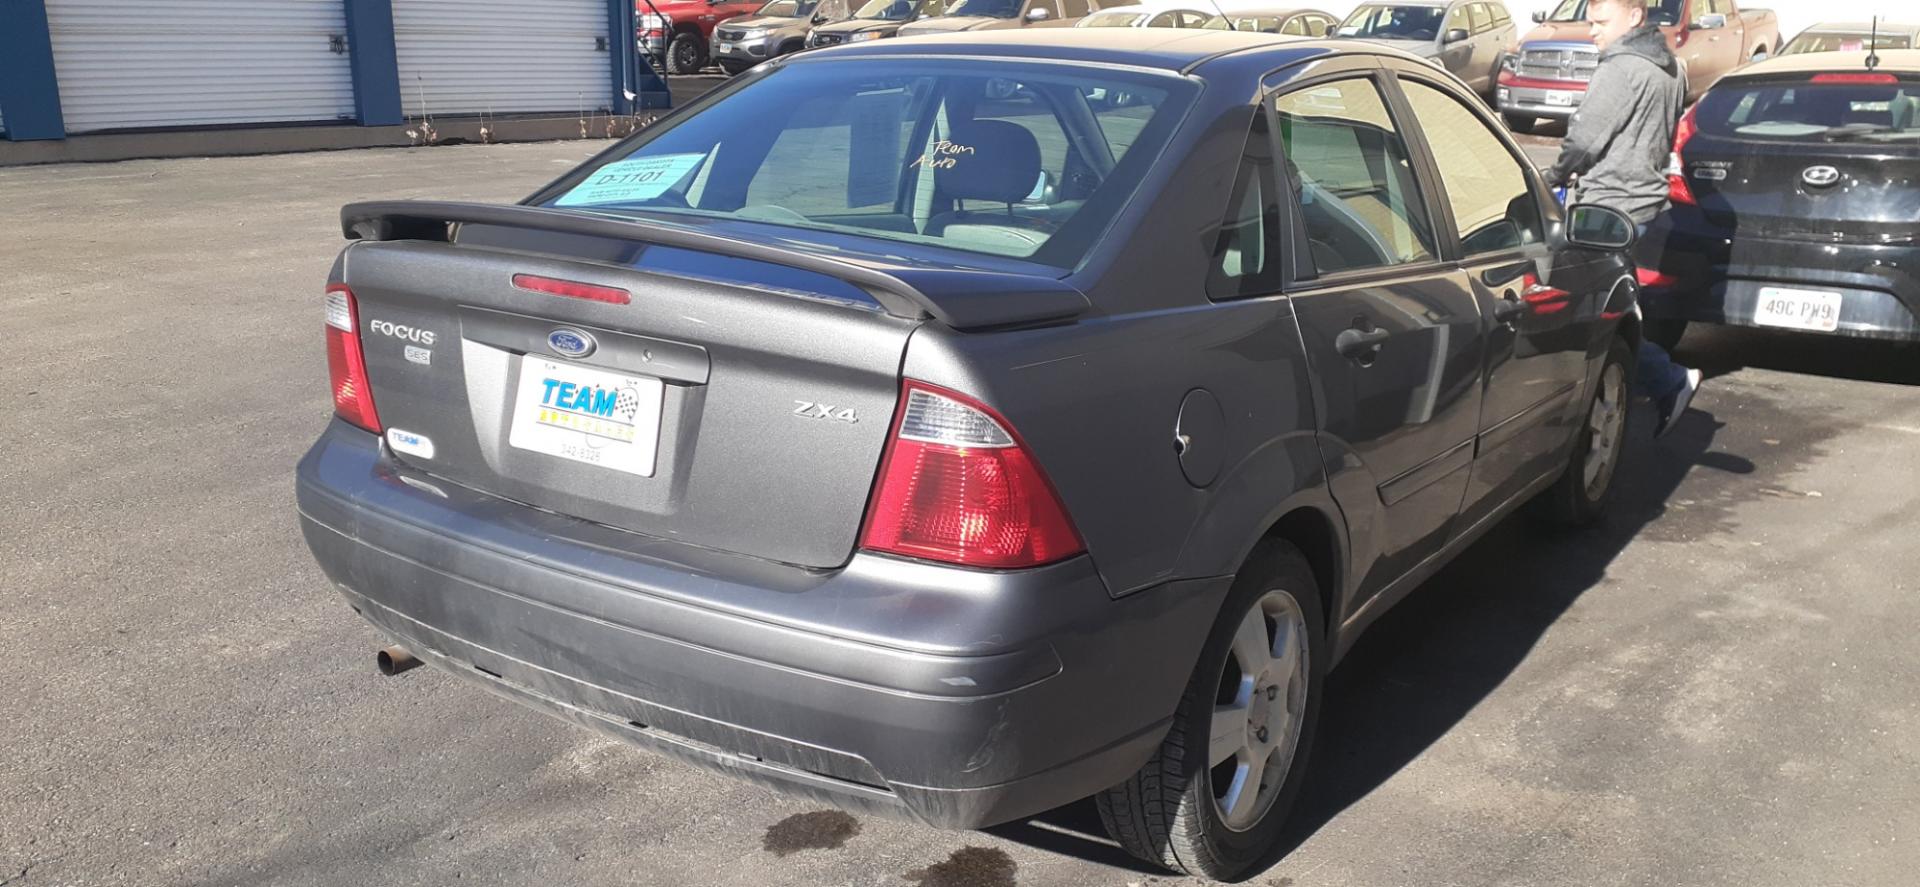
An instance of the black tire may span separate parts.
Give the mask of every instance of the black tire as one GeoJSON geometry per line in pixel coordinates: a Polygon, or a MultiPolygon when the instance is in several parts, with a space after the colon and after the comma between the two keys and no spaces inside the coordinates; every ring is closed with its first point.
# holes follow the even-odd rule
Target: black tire
{"type": "Polygon", "coordinates": [[[1612,498],[1631,425],[1631,405],[1634,387],[1635,355],[1624,338],[1611,339],[1598,380],[1588,399],[1562,476],[1535,502],[1551,521],[1566,527],[1588,527],[1600,522],[1612,498]],[[1593,431],[1602,399],[1610,399],[1618,422],[1603,436],[1593,431]],[[1596,445],[1610,448],[1604,479],[1588,478],[1589,455],[1595,453],[1596,445]]]}
{"type": "MultiPolygon", "coordinates": [[[[1131,778],[1096,796],[1096,805],[1108,833],[1128,852],[1148,862],[1198,877],[1230,881],[1266,860],[1277,844],[1307,772],[1331,650],[1326,640],[1319,589],[1308,561],[1292,544],[1276,540],[1262,543],[1236,579],[1180,701],[1172,728],[1151,760],[1131,778]],[[1233,760],[1211,767],[1205,759],[1216,705],[1223,704],[1223,691],[1241,686],[1239,666],[1227,673],[1236,635],[1254,607],[1270,600],[1274,592],[1291,599],[1304,623],[1306,671],[1297,731],[1284,777],[1268,805],[1243,830],[1228,828],[1215,794],[1216,775],[1233,760]]],[[[1277,622],[1263,614],[1271,644],[1277,622]]],[[[1260,696],[1256,680],[1252,696],[1260,696]]]]}
{"type": "Polygon", "coordinates": [[[666,67],[669,74],[681,75],[697,73],[706,67],[708,60],[708,51],[704,41],[696,32],[680,32],[673,37],[666,50],[666,67]]]}
{"type": "Polygon", "coordinates": [[[1502,117],[1511,132],[1521,134],[1534,134],[1538,127],[1538,118],[1503,113],[1502,117]]]}
{"type": "Polygon", "coordinates": [[[1676,348],[1686,333],[1689,323],[1685,320],[1657,319],[1646,319],[1643,323],[1642,331],[1646,340],[1670,352],[1676,348]]]}

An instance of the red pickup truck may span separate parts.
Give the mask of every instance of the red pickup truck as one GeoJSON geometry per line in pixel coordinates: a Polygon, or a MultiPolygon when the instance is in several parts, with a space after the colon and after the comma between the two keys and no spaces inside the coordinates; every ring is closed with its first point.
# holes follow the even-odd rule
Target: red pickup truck
{"type": "Polygon", "coordinates": [[[671,74],[693,74],[709,65],[709,47],[716,24],[730,18],[751,13],[760,8],[767,0],[635,0],[639,50],[655,64],[656,68],[671,74]]]}
{"type": "MultiPolygon", "coordinates": [[[[1587,17],[1588,0],[1562,0],[1551,13],[1535,13],[1536,28],[1522,37],[1518,50],[1504,59],[1497,87],[1497,103],[1510,128],[1517,132],[1531,132],[1540,118],[1569,119],[1580,104],[1598,61],[1598,52],[1592,42],[1587,17]]],[[[1740,10],[1733,0],[1649,0],[1648,16],[1660,27],[1684,67],[1688,83],[1688,101],[1694,100],[1723,74],[1748,63],[1764,59],[1782,45],[1777,17],[1771,10],[1740,10]]]]}

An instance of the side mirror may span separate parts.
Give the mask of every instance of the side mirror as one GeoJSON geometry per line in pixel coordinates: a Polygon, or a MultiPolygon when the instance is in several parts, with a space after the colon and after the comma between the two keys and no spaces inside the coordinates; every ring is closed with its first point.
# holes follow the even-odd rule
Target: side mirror
{"type": "Polygon", "coordinates": [[[1593,204],[1576,204],[1567,210],[1567,242],[1571,245],[1584,248],[1607,251],[1625,250],[1633,245],[1637,231],[1636,226],[1628,216],[1615,209],[1593,204]]]}
{"type": "Polygon", "coordinates": [[[1693,24],[1692,29],[1697,30],[1715,30],[1725,28],[1727,24],[1727,17],[1723,14],[1714,13],[1700,16],[1693,24]]]}
{"type": "Polygon", "coordinates": [[[1544,24],[1547,19],[1547,11],[1535,11],[1531,16],[1531,20],[1537,24],[1544,24]]]}
{"type": "Polygon", "coordinates": [[[811,17],[810,22],[814,25],[819,25],[827,23],[829,20],[825,14],[817,13],[811,17]]]}
{"type": "Polygon", "coordinates": [[[1464,41],[1469,39],[1471,35],[1466,29],[1455,28],[1447,31],[1443,37],[1443,44],[1450,44],[1464,41]]]}
{"type": "Polygon", "coordinates": [[[1051,18],[1051,11],[1043,7],[1036,7],[1028,11],[1024,17],[1025,21],[1031,23],[1036,23],[1046,21],[1051,18]]]}

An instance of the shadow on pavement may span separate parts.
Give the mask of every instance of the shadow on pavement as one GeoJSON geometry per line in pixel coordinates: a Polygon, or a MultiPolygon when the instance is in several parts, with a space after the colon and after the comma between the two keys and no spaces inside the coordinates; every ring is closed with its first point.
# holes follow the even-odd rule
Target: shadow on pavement
{"type": "MultiPolygon", "coordinates": [[[[1655,444],[1649,438],[1654,416],[1644,403],[1635,413],[1630,448],[1606,523],[1590,532],[1572,533],[1543,528],[1525,509],[1502,523],[1374,625],[1332,674],[1307,783],[1287,833],[1270,862],[1277,862],[1352,804],[1369,794],[1451,730],[1518,667],[1541,637],[1581,595],[1601,582],[1611,561],[1652,522],[1664,515],[1675,489],[1697,468],[1734,475],[1753,475],[1757,467],[1742,455],[1712,450],[1723,425],[1708,413],[1692,410],[1670,438],[1655,444]]],[[[997,836],[1033,847],[1133,871],[1161,873],[1134,861],[1107,838],[1089,800],[992,830],[997,836]]],[[[1718,524],[1725,516],[1690,508],[1688,521],[1718,524]]]]}

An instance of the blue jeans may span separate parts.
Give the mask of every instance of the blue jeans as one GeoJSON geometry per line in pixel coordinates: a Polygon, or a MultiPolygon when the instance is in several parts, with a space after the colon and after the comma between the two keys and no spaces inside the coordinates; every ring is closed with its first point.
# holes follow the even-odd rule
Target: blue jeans
{"type": "Polygon", "coordinates": [[[1686,384],[1686,370],[1673,362],[1668,352],[1656,344],[1643,340],[1639,346],[1636,358],[1636,387],[1641,394],[1656,401],[1663,401],[1680,392],[1686,384]]]}
{"type": "MultiPolygon", "coordinates": [[[[1656,401],[1661,401],[1671,397],[1683,389],[1686,383],[1686,370],[1672,361],[1670,354],[1658,345],[1642,340],[1637,355],[1636,387],[1641,394],[1656,401]]],[[[1637,236],[1644,237],[1648,227],[1647,223],[1638,223],[1637,236]]]]}

